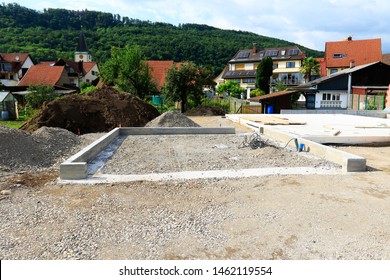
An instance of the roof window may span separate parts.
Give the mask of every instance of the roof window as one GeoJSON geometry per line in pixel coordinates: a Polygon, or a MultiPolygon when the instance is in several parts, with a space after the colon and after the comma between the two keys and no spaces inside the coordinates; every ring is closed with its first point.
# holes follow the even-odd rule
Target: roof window
{"type": "Polygon", "coordinates": [[[277,56],[279,51],[277,50],[267,50],[266,52],[266,56],[274,57],[277,56]]]}
{"type": "Polygon", "coordinates": [[[248,58],[250,54],[249,52],[239,52],[237,56],[237,59],[241,59],[248,58]]]}
{"type": "Polygon", "coordinates": [[[345,58],[346,56],[346,54],[335,53],[333,56],[333,58],[337,59],[338,58],[345,58]]]}

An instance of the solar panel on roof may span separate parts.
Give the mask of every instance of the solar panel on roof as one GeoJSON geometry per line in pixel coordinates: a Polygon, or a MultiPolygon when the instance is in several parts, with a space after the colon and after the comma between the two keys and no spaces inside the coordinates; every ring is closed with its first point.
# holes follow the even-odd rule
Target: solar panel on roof
{"type": "Polygon", "coordinates": [[[237,56],[237,58],[248,58],[250,54],[249,52],[240,52],[237,56]]]}
{"type": "Polygon", "coordinates": [[[272,57],[277,56],[279,51],[277,50],[267,50],[266,52],[266,56],[268,56],[272,57]]]}

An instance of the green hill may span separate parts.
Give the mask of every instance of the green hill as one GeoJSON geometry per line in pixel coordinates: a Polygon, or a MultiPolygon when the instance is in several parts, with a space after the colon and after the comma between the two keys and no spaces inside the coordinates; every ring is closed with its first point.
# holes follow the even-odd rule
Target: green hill
{"type": "MultiPolygon", "coordinates": [[[[224,30],[205,25],[193,24],[182,24],[178,26],[166,23],[143,21],[109,13],[84,10],[85,11],[73,11],[62,9],[45,9],[42,13],[16,4],[8,4],[2,3],[0,7],[0,52],[29,52],[36,61],[55,60],[60,57],[72,59],[81,29],[86,35],[88,46],[95,61],[102,62],[109,58],[111,46],[123,47],[127,45],[140,45],[147,59],[161,60],[190,61],[200,65],[207,65],[212,67],[216,73],[222,70],[227,63],[239,49],[251,48],[252,43],[257,43],[258,48],[296,45],[295,43],[242,31],[224,30]]],[[[309,56],[319,57],[323,56],[323,52],[314,50],[298,45],[309,56]]]]}

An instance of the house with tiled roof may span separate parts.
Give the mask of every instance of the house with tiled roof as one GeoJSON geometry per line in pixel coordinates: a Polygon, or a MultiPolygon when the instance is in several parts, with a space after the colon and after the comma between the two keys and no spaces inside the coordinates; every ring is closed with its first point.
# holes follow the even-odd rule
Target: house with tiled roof
{"type": "Polygon", "coordinates": [[[382,60],[381,38],[374,39],[358,40],[353,40],[351,36],[350,36],[344,40],[333,42],[326,42],[325,49],[325,59],[327,75],[333,74],[344,69],[348,68],[352,65],[353,66],[358,66],[380,61],[382,60]]]}
{"type": "Polygon", "coordinates": [[[148,64],[153,81],[156,83],[158,91],[162,91],[161,90],[165,83],[165,79],[168,72],[172,67],[176,67],[177,68],[184,64],[187,64],[184,62],[175,62],[172,60],[162,61],[164,60],[149,60],[145,62],[148,64]]]}
{"type": "Polygon", "coordinates": [[[153,60],[149,60],[145,62],[148,64],[153,81],[157,84],[157,88],[160,92],[162,88],[165,83],[165,78],[168,72],[175,64],[176,63],[172,60],[165,61],[153,60]]]}
{"type": "MultiPolygon", "coordinates": [[[[304,85],[304,87],[311,90],[315,89],[317,92],[313,94],[307,94],[306,98],[309,109],[348,109],[363,110],[375,108],[379,110],[384,110],[386,97],[386,92],[390,83],[390,65],[379,61],[376,62],[344,69],[336,73],[312,81],[304,85]]],[[[301,88],[302,92],[305,92],[305,89],[301,88]]]]}
{"type": "Polygon", "coordinates": [[[265,57],[271,57],[273,61],[273,74],[271,82],[274,85],[282,81],[286,86],[295,86],[299,84],[304,80],[303,76],[300,72],[301,62],[305,58],[305,54],[296,46],[277,47],[273,48],[258,49],[256,44],[254,43],[252,48],[250,49],[239,50],[232,59],[228,62],[228,66],[222,75],[222,79],[225,81],[231,80],[240,83],[241,87],[246,88],[249,94],[250,90],[255,88],[256,70],[261,60],[265,57]]]}
{"type": "Polygon", "coordinates": [[[28,87],[32,85],[43,85],[52,86],[56,88],[67,88],[70,83],[67,73],[64,66],[53,66],[45,64],[40,64],[31,66],[23,78],[18,84],[19,87],[28,87]]]}
{"type": "Polygon", "coordinates": [[[0,53],[0,83],[6,86],[16,86],[21,79],[22,79],[24,75],[27,71],[34,63],[30,55],[26,53],[0,53]]]}

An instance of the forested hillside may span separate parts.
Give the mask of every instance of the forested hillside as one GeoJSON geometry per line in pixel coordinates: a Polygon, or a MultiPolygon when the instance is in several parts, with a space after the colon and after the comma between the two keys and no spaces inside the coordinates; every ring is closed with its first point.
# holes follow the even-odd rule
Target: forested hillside
{"type": "MultiPolygon", "coordinates": [[[[42,12],[26,8],[16,4],[4,4],[0,5],[0,52],[29,52],[36,61],[54,60],[60,57],[72,59],[81,29],[86,35],[88,46],[95,61],[102,62],[109,58],[111,46],[123,47],[127,45],[139,45],[144,53],[147,59],[183,61],[191,61],[197,64],[211,66],[216,73],[221,70],[239,49],[251,48],[252,43],[257,43],[259,48],[295,45],[293,42],[289,42],[248,32],[227,30],[223,30],[205,25],[193,24],[182,24],[178,26],[165,23],[143,21],[109,13],[84,10],[80,11],[73,11],[62,9],[46,9],[42,12]]],[[[302,50],[306,51],[307,55],[316,57],[323,56],[322,52],[309,49],[298,45],[302,50]]]]}

